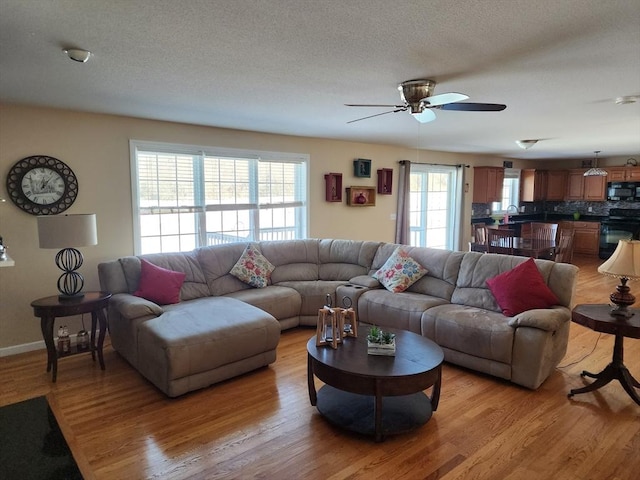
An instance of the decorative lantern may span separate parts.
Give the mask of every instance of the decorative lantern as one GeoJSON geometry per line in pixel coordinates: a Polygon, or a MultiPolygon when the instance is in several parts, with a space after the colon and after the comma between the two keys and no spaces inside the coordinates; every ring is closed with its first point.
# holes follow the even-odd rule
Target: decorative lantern
{"type": "Polygon", "coordinates": [[[316,346],[330,345],[332,348],[336,349],[338,344],[342,342],[342,333],[344,328],[343,323],[342,309],[336,309],[332,308],[332,304],[331,295],[327,293],[326,298],[325,306],[318,311],[317,332],[316,346]]]}
{"type": "Polygon", "coordinates": [[[343,338],[348,337],[357,337],[357,319],[355,310],[352,307],[352,301],[350,297],[346,296],[342,298],[343,308],[341,312],[343,327],[343,338]]]}

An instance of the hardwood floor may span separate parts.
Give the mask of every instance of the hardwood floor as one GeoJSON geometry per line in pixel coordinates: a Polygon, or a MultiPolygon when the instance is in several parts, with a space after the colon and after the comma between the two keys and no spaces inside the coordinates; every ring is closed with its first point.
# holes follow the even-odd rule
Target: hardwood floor
{"type": "MultiPolygon", "coordinates": [[[[567,399],[567,391],[585,384],[578,374],[584,369],[598,372],[611,361],[613,338],[572,323],[568,352],[560,366],[536,392],[445,363],[439,408],[428,423],[412,433],[389,438],[381,444],[346,432],[327,423],[309,403],[306,381],[306,341],[315,331],[301,328],[283,332],[275,365],[173,400],[164,396],[107,346],[105,352],[106,372],[86,354],[64,359],[59,362],[58,383],[52,384],[45,370],[46,358],[44,350],[0,359],[0,406],[41,395],[48,396],[85,478],[108,479],[203,479],[220,478],[315,479],[374,478],[433,479],[509,479],[630,480],[640,473],[640,410],[616,380],[600,390],[567,399]]],[[[618,281],[596,273],[599,259],[575,258],[581,268],[575,303],[604,303],[618,281]]],[[[640,379],[640,340],[625,339],[625,365],[640,379]]],[[[630,287],[638,297],[640,292],[637,282],[630,287]]]]}

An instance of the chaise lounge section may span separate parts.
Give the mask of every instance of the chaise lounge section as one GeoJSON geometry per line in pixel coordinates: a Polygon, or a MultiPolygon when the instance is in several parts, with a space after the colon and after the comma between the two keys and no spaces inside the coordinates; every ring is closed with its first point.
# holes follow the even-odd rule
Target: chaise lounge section
{"type": "Polygon", "coordinates": [[[545,283],[557,298],[557,305],[529,310],[506,317],[487,285],[487,280],[513,269],[529,259],[522,257],[403,246],[389,243],[328,239],[301,240],[243,243],[203,247],[190,252],[125,257],[99,264],[100,287],[112,293],[108,316],[112,346],[135,368],[168,396],[174,397],[273,363],[281,330],[301,326],[315,326],[318,312],[329,294],[334,305],[341,305],[345,296],[352,301],[360,322],[408,330],[432,339],[444,349],[446,361],[505,379],[534,390],[549,376],[566,352],[571,306],[576,281],[577,267],[544,260],[534,261],[545,283]],[[140,288],[142,261],[185,275],[179,291],[179,301],[165,306],[133,294],[140,288]],[[427,270],[425,275],[401,293],[390,292],[373,276],[399,248],[427,270]],[[233,274],[234,267],[245,257],[249,245],[271,264],[270,281],[262,288],[254,288],[233,274]]]}

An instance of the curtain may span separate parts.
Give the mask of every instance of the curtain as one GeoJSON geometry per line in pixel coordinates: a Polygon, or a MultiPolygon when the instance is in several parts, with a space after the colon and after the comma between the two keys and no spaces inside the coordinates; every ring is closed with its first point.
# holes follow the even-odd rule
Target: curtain
{"type": "Polygon", "coordinates": [[[395,242],[399,244],[409,244],[410,240],[409,236],[410,218],[409,220],[410,194],[410,184],[411,162],[403,159],[400,163],[400,168],[398,190],[398,200],[396,218],[396,225],[395,242]]]}

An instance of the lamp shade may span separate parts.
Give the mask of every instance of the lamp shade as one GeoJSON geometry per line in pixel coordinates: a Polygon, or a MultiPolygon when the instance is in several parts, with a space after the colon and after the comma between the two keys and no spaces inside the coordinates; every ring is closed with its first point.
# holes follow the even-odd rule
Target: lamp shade
{"type": "Polygon", "coordinates": [[[88,246],[97,244],[96,214],[69,214],[67,215],[58,215],[38,216],[37,220],[39,240],[39,247],[55,249],[59,248],[88,246]]]}
{"type": "Polygon", "coordinates": [[[640,240],[620,240],[612,256],[598,268],[598,272],[603,274],[621,278],[636,279],[640,279],[640,240]]]}

